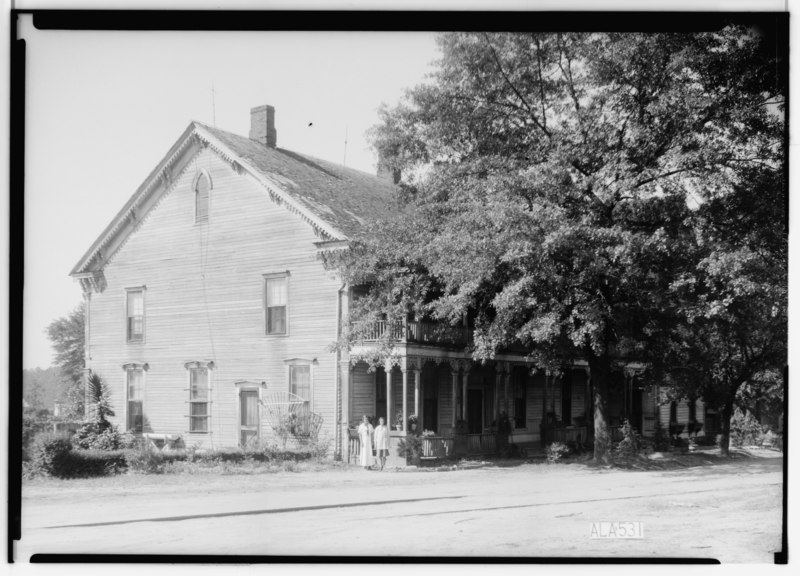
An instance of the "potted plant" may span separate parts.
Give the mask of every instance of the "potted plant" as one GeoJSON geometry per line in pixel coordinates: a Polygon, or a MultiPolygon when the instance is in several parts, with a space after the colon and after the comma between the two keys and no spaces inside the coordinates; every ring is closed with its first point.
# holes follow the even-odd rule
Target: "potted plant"
{"type": "Polygon", "coordinates": [[[416,432],[418,425],[418,417],[416,414],[412,414],[408,419],[408,430],[412,432],[416,432]]]}
{"type": "Polygon", "coordinates": [[[401,411],[397,411],[395,418],[395,422],[394,426],[397,431],[401,431],[403,428],[403,415],[401,411]]]}

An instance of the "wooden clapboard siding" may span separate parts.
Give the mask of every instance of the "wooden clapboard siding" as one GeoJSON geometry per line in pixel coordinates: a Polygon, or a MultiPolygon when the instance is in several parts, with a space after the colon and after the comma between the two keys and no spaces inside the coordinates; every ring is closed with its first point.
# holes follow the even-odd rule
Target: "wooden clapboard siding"
{"type": "Polygon", "coordinates": [[[183,363],[195,360],[213,360],[211,420],[212,434],[192,435],[191,439],[220,446],[238,444],[236,380],[265,381],[267,391],[288,390],[288,369],[284,361],[293,358],[316,360],[312,368],[312,408],[324,418],[323,429],[332,435],[335,421],[335,355],[327,350],[336,337],[337,291],[341,283],[318,262],[314,242],[319,240],[307,223],[270,200],[265,190],[247,176],[240,176],[207,148],[198,155],[105,267],[106,290],[91,297],[91,358],[88,365],[111,385],[118,422],[124,424],[125,376],[121,366],[127,362],[147,362],[150,366],[145,379],[144,412],[153,432],[185,434],[188,430],[188,377],[183,363]],[[263,304],[264,274],[289,271],[289,336],[266,336],[263,304]],[[139,345],[125,342],[125,288],[145,286],[145,341],[139,345]],[[207,224],[195,225],[193,179],[199,169],[206,169],[213,183],[207,224]]]}

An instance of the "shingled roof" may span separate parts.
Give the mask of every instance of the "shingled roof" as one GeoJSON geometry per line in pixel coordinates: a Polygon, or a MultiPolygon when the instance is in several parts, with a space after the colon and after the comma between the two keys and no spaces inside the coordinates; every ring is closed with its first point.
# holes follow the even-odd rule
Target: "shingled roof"
{"type": "Polygon", "coordinates": [[[345,241],[353,237],[367,221],[396,217],[399,207],[396,201],[396,187],[388,180],[347,167],[280,148],[265,146],[253,140],[193,121],[173,146],[75,266],[70,274],[77,277],[89,276],[102,269],[151,208],[157,204],[157,197],[168,190],[179,170],[180,158],[198,151],[200,146],[210,146],[236,169],[249,173],[262,183],[270,197],[282,203],[314,227],[325,241],[345,241]]]}
{"type": "Polygon", "coordinates": [[[262,145],[245,137],[197,123],[226,146],[247,164],[275,183],[314,214],[348,237],[352,237],[366,221],[388,217],[394,213],[395,186],[385,179],[357,170],[281,148],[273,148],[262,145]]]}

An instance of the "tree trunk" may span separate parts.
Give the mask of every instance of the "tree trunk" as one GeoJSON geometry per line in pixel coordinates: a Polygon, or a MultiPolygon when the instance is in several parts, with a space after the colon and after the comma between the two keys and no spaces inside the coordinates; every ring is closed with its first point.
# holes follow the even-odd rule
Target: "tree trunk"
{"type": "Polygon", "coordinates": [[[589,363],[591,378],[591,385],[594,407],[594,461],[607,463],[610,444],[610,438],[607,419],[606,402],[608,394],[608,382],[610,374],[610,366],[607,358],[590,358],[589,363]]]}
{"type": "Polygon", "coordinates": [[[727,399],[724,404],[721,411],[721,427],[720,450],[720,455],[726,457],[730,456],[729,455],[731,420],[733,413],[733,399],[727,399]]]}

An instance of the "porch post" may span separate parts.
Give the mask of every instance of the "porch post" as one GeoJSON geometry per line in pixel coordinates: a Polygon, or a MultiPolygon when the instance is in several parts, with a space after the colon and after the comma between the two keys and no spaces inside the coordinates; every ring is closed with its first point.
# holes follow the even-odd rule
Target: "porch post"
{"type": "Polygon", "coordinates": [[[469,369],[465,364],[463,375],[462,373],[462,418],[465,422],[467,419],[467,392],[469,369]]]}
{"type": "Polygon", "coordinates": [[[455,428],[457,421],[457,406],[458,408],[457,399],[458,377],[458,370],[457,365],[451,363],[452,391],[452,426],[455,428]]]}
{"type": "Polygon", "coordinates": [[[394,416],[392,410],[392,368],[391,364],[387,363],[384,367],[386,374],[386,393],[387,415],[387,424],[390,429],[392,424],[394,416]]]}
{"type": "Polygon", "coordinates": [[[498,363],[496,366],[496,376],[494,386],[494,405],[493,405],[496,423],[499,424],[499,416],[501,411],[499,401],[499,389],[502,383],[503,371],[504,366],[498,363]]]}
{"type": "Polygon", "coordinates": [[[408,423],[407,404],[408,397],[407,396],[407,392],[408,372],[407,367],[401,365],[402,381],[402,400],[403,422],[403,426],[402,431],[407,432],[408,423]]]}
{"type": "Polygon", "coordinates": [[[587,365],[584,369],[586,376],[586,396],[584,404],[585,404],[585,415],[587,430],[587,441],[591,432],[593,429],[592,407],[593,399],[591,388],[591,376],[590,367],[587,365]]]}
{"type": "Polygon", "coordinates": [[[422,424],[422,415],[420,409],[420,396],[421,374],[421,369],[414,369],[414,412],[417,416],[419,420],[418,426],[422,424]]]}
{"type": "Polygon", "coordinates": [[[508,364],[507,369],[504,375],[504,408],[506,415],[510,417],[509,398],[510,379],[511,379],[512,366],[508,364]]]}

